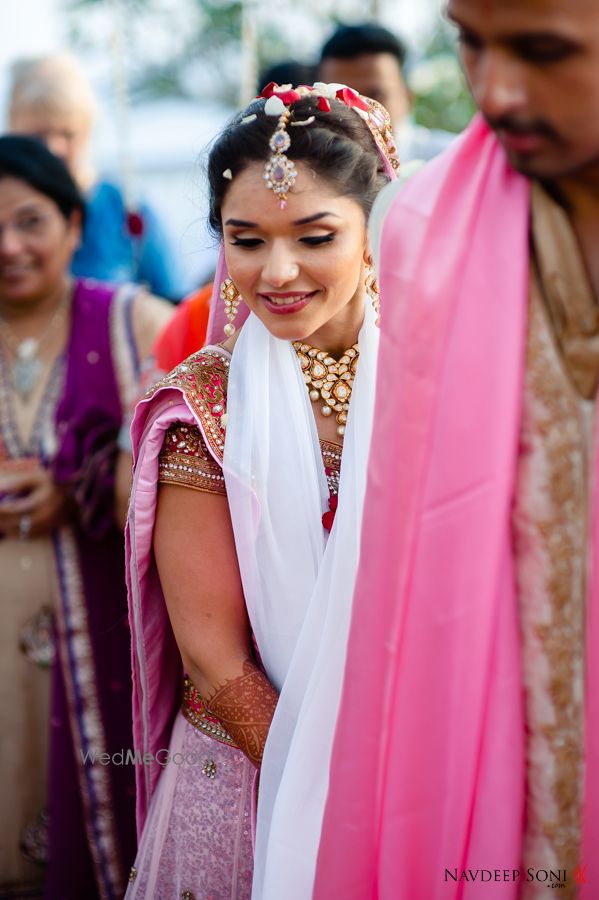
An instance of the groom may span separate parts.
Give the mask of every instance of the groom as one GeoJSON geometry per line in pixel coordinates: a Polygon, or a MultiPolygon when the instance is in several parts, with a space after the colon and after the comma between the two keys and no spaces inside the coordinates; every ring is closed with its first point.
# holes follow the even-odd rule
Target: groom
{"type": "Polygon", "coordinates": [[[362,546],[344,688],[314,896],[389,900],[545,896],[548,885],[568,897],[599,898],[599,601],[598,463],[595,418],[599,365],[599,9],[598,0],[448,0],[448,17],[457,26],[463,66],[480,114],[459,141],[418,175],[397,195],[383,225],[381,244],[382,333],[378,391],[362,546]]]}

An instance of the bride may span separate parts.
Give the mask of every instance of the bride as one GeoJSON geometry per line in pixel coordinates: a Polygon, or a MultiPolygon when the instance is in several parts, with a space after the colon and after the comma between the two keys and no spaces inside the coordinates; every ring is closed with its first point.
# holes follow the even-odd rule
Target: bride
{"type": "Polygon", "coordinates": [[[206,347],[189,358],[156,386],[138,408],[133,425],[135,475],[127,534],[134,679],[134,732],[144,765],[138,767],[138,824],[141,839],[127,897],[166,898],[308,898],[311,893],[349,625],[373,407],[377,343],[378,292],[367,241],[367,222],[374,198],[398,167],[388,114],[379,104],[337,84],[291,89],[273,84],[218,137],[209,155],[210,221],[223,243],[206,347]]]}

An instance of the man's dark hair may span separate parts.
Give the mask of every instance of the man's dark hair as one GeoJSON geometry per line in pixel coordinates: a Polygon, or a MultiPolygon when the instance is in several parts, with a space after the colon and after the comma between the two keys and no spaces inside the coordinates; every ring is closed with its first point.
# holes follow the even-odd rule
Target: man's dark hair
{"type": "Polygon", "coordinates": [[[371,23],[364,23],[353,25],[341,24],[326,42],[321,51],[321,62],[325,59],[352,59],[365,54],[372,54],[389,53],[395,57],[402,69],[406,58],[406,47],[394,34],[387,29],[379,25],[371,23]]]}
{"type": "Polygon", "coordinates": [[[262,71],[259,77],[258,88],[259,94],[265,86],[272,82],[282,85],[290,83],[294,86],[305,84],[310,86],[317,78],[317,69],[316,65],[302,62],[292,59],[280,61],[271,65],[262,71]]]}

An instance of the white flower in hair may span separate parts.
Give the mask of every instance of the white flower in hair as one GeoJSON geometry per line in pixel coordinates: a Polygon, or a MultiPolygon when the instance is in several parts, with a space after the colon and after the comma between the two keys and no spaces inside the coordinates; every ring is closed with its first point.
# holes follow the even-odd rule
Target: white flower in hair
{"type": "Polygon", "coordinates": [[[333,99],[336,97],[337,91],[341,90],[347,87],[347,85],[336,83],[315,82],[313,86],[316,92],[329,99],[333,99]]]}
{"type": "Polygon", "coordinates": [[[266,100],[264,111],[267,116],[280,117],[287,109],[283,101],[278,96],[274,95],[266,100]]]}

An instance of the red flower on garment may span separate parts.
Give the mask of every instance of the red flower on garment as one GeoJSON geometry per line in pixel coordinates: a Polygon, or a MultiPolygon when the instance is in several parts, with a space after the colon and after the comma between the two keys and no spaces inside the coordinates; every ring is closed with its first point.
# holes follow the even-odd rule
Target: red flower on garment
{"type": "Polygon", "coordinates": [[[338,505],[338,495],[331,495],[329,498],[329,511],[325,512],[322,517],[322,523],[324,528],[330,533],[332,529],[334,520],[338,505]]]}
{"type": "Polygon", "coordinates": [[[342,88],[336,92],[336,97],[343,102],[350,108],[356,107],[364,111],[368,112],[369,108],[367,104],[360,96],[357,92],[350,88],[342,88]]]}
{"type": "Polygon", "coordinates": [[[324,112],[331,112],[331,107],[329,101],[326,97],[318,97],[318,107],[319,111],[324,112]]]}
{"type": "Polygon", "coordinates": [[[134,237],[142,237],[144,230],[144,221],[142,216],[139,212],[129,211],[126,216],[127,232],[134,237]]]}

